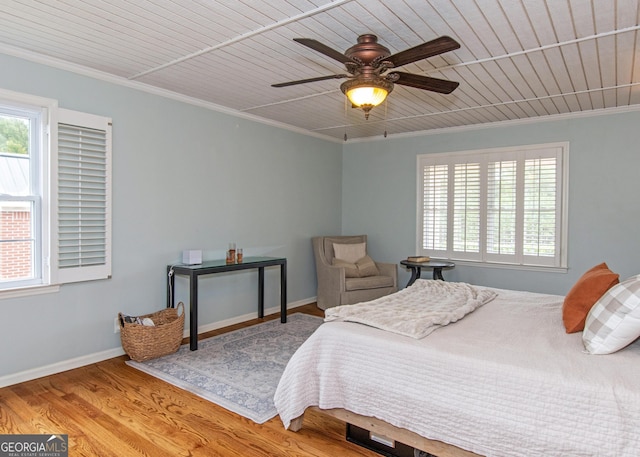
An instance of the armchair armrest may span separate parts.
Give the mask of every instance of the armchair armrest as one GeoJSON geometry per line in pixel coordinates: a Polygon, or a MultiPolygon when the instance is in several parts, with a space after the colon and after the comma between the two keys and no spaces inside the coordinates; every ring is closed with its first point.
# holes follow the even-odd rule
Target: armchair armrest
{"type": "Polygon", "coordinates": [[[345,267],[334,266],[326,264],[321,265],[317,265],[318,282],[325,285],[328,290],[345,291],[345,267]]]}
{"type": "Polygon", "coordinates": [[[325,264],[323,265],[317,265],[317,277],[318,281],[317,294],[317,304],[319,308],[324,309],[330,307],[339,305],[341,301],[341,294],[346,290],[345,281],[345,268],[325,264]]]}
{"type": "Polygon", "coordinates": [[[397,289],[398,265],[394,263],[375,262],[377,267],[379,271],[381,276],[389,276],[393,278],[394,287],[397,289]]]}
{"type": "Polygon", "coordinates": [[[321,240],[314,237],[313,242],[315,255],[317,279],[317,304],[319,308],[324,309],[330,307],[339,305],[341,294],[346,290],[345,279],[345,269],[342,267],[334,266],[328,263],[321,249],[321,240]]]}

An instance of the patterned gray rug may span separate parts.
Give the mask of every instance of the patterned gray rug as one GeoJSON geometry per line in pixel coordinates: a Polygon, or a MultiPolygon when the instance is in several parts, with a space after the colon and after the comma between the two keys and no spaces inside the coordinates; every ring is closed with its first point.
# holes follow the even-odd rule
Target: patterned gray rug
{"type": "Polygon", "coordinates": [[[198,351],[190,351],[188,344],[182,345],[177,353],[144,362],[126,361],[131,366],[199,396],[261,424],[277,415],[273,401],[273,397],[280,378],[289,359],[297,349],[323,322],[322,318],[299,313],[289,315],[287,324],[281,324],[279,319],[266,322],[199,341],[198,351]]]}

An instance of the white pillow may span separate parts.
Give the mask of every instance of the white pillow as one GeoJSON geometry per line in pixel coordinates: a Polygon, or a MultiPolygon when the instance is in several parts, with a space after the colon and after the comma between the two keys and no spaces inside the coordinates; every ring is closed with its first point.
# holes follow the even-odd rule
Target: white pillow
{"type": "Polygon", "coordinates": [[[640,275],[636,275],[612,287],[596,302],[587,315],[583,337],[583,342],[587,351],[593,354],[610,354],[625,347],[640,337],[640,275]]]}
{"type": "Polygon", "coordinates": [[[334,254],[334,258],[345,261],[349,263],[354,264],[366,255],[366,242],[361,242],[363,243],[347,244],[333,243],[334,254]]]}

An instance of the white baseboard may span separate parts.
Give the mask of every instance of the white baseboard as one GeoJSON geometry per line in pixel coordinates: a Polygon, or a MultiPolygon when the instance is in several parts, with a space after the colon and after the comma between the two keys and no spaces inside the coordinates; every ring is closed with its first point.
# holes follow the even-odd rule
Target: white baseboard
{"type": "MultiPolygon", "coordinates": [[[[257,310],[255,313],[251,313],[204,325],[198,327],[198,332],[199,334],[233,325],[257,318],[258,316],[257,310]]],[[[291,310],[317,301],[317,297],[313,297],[295,302],[288,303],[287,310],[291,310]]],[[[264,312],[265,316],[272,314],[280,314],[280,306],[265,308],[264,312]]],[[[184,337],[189,337],[190,334],[188,326],[186,325],[184,337]]]]}
{"type": "Polygon", "coordinates": [[[69,370],[123,355],[125,354],[123,349],[120,347],[79,357],[32,369],[13,374],[7,375],[0,377],[0,388],[54,374],[69,370]]]}
{"type": "MultiPolygon", "coordinates": [[[[5,375],[0,377],[0,388],[54,374],[88,365],[112,358],[124,355],[125,353],[121,347],[111,349],[66,360],[52,364],[27,370],[13,374],[5,375]]],[[[257,312],[255,312],[198,327],[198,333],[202,333],[247,321],[253,319],[257,318],[257,312]]],[[[316,302],[316,296],[287,304],[288,310],[316,302]]],[[[275,314],[280,312],[279,306],[265,309],[265,315],[275,314]]],[[[189,337],[189,331],[185,331],[184,337],[189,337]]]]}

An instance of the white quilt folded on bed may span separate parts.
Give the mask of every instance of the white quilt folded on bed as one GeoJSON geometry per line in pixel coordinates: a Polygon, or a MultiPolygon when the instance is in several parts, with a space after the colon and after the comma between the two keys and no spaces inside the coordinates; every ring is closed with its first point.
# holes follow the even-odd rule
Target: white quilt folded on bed
{"type": "Polygon", "coordinates": [[[411,286],[397,293],[385,296],[371,301],[350,305],[346,305],[329,308],[325,312],[325,322],[339,320],[360,323],[414,338],[422,338],[428,335],[438,328],[457,321],[484,304],[495,298],[497,292],[487,289],[479,289],[469,284],[419,279],[411,286]]]}

